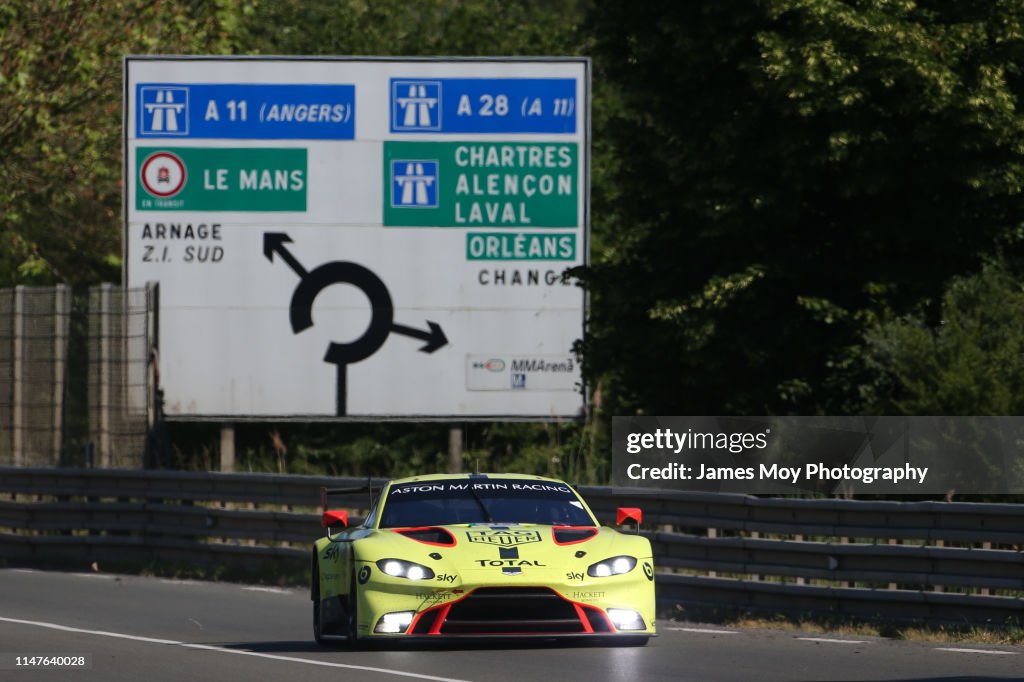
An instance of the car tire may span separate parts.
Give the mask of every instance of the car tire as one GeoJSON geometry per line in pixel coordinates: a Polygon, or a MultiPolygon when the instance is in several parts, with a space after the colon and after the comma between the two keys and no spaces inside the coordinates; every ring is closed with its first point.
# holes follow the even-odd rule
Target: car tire
{"type": "Polygon", "coordinates": [[[353,568],[353,573],[350,583],[350,589],[346,605],[346,627],[345,631],[347,638],[349,647],[353,649],[359,648],[360,644],[358,633],[358,601],[357,584],[353,568]]]}
{"type": "Polygon", "coordinates": [[[323,631],[321,619],[320,587],[318,569],[315,563],[311,575],[311,579],[312,585],[311,594],[313,605],[313,633],[315,642],[320,645],[327,644],[323,638],[323,631]]]}

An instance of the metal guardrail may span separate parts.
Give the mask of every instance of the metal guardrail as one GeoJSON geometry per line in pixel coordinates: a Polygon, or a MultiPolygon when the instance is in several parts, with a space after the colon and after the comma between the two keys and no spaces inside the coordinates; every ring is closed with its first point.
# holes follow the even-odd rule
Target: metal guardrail
{"type": "MultiPolygon", "coordinates": [[[[641,506],[659,570],[657,595],[664,606],[807,612],[892,619],[1000,623],[1024,621],[1024,506],[1008,504],[769,499],[743,495],[581,487],[580,491],[603,523],[613,523],[617,506],[641,506]]],[[[209,564],[307,561],[310,542],[321,533],[317,511],[319,486],[350,487],[366,484],[367,479],[257,474],[79,469],[34,469],[0,468],[0,558],[21,562],[170,561],[209,564]]],[[[336,503],[358,514],[369,505],[366,496],[352,494],[336,503]]]]}

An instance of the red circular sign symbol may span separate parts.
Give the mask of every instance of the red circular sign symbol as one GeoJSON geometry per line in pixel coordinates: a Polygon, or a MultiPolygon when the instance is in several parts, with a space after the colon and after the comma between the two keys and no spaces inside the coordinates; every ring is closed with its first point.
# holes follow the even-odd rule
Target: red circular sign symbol
{"type": "Polygon", "coordinates": [[[165,198],[173,196],[180,192],[185,184],[187,175],[186,168],[183,162],[177,155],[164,151],[149,155],[142,165],[140,174],[142,183],[147,192],[157,197],[165,198]]]}

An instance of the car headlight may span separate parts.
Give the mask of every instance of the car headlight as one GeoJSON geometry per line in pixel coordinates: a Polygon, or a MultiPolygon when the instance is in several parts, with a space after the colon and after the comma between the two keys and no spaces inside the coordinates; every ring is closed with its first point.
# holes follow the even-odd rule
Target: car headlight
{"type": "Polygon", "coordinates": [[[428,580],[435,577],[434,572],[428,567],[415,563],[398,559],[383,559],[376,562],[377,567],[385,574],[394,577],[399,577],[414,580],[428,580]]]}
{"type": "Polygon", "coordinates": [[[618,556],[609,558],[597,563],[593,564],[588,567],[587,574],[592,577],[605,577],[627,573],[633,569],[637,563],[637,558],[626,556],[618,556]]]}

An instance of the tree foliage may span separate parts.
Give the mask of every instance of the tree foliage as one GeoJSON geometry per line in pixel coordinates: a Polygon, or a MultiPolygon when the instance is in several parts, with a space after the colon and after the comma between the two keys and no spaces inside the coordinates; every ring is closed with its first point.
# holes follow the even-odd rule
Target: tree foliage
{"type": "Polygon", "coordinates": [[[588,28],[595,40],[596,78],[616,82],[624,105],[594,135],[611,140],[617,155],[613,206],[595,196],[594,226],[609,246],[587,277],[593,292],[592,334],[582,348],[587,371],[614,386],[616,413],[636,409],[665,414],[847,413],[866,408],[857,386],[867,378],[860,357],[864,331],[883,315],[906,312],[938,298],[948,277],[976,269],[983,254],[1020,244],[1024,146],[1020,107],[1023,3],[850,0],[723,0],[715,2],[596,3],[588,28]]]}
{"type": "Polygon", "coordinates": [[[954,279],[942,297],[940,321],[932,326],[919,314],[878,324],[868,331],[867,344],[871,364],[879,370],[882,390],[875,400],[886,413],[926,415],[1016,415],[1024,412],[1024,286],[1000,264],[988,264],[980,273],[954,279]]]}
{"type": "MultiPolygon", "coordinates": [[[[121,262],[121,65],[124,54],[445,55],[589,55],[593,57],[592,266],[579,271],[592,295],[588,337],[579,347],[587,377],[605,414],[919,413],[1010,414],[1020,409],[1021,292],[1024,170],[1024,120],[1018,100],[1024,84],[1024,0],[645,0],[415,0],[163,0],[18,0],[0,5],[0,285],[65,282],[77,285],[118,280],[121,262]]],[[[444,428],[367,425],[327,428],[290,425],[280,429],[300,465],[387,473],[406,460],[431,468],[443,462],[444,428]]],[[[481,425],[467,429],[467,461],[555,473],[586,471],[600,479],[600,462],[578,463],[580,451],[604,451],[604,441],[573,426],[481,425]]],[[[266,434],[258,429],[242,452],[267,453],[266,434]]]]}
{"type": "Polygon", "coordinates": [[[121,76],[123,55],[137,53],[179,53],[222,51],[221,20],[226,15],[216,6],[120,0],[98,3],[81,0],[21,0],[0,5],[0,162],[0,285],[64,282],[77,285],[119,280],[121,256],[121,76]]]}

